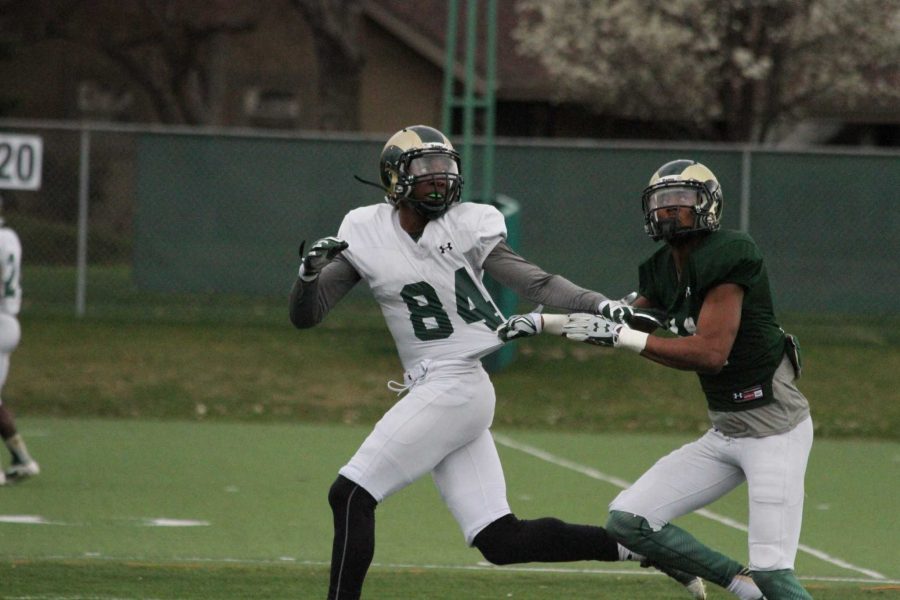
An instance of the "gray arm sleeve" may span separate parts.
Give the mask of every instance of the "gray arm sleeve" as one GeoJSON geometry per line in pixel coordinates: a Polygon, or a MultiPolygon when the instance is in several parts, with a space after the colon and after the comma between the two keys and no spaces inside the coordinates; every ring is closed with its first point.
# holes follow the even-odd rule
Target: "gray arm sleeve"
{"type": "Polygon", "coordinates": [[[514,291],[522,298],[530,302],[573,312],[595,312],[600,302],[607,299],[603,294],[580,287],[561,276],[548,273],[536,265],[526,260],[511,249],[505,241],[501,241],[485,259],[483,267],[497,282],[514,291]]]}
{"type": "Polygon", "coordinates": [[[318,278],[309,282],[304,282],[298,277],[294,283],[290,296],[289,314],[292,324],[299,329],[310,328],[320,323],[329,311],[362,278],[355,269],[344,257],[340,255],[323,268],[318,278]]]}

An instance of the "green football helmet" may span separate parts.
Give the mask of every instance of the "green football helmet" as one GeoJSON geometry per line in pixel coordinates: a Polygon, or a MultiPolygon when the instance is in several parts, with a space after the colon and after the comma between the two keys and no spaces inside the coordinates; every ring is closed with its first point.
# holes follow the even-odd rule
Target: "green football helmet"
{"type": "Polygon", "coordinates": [[[642,195],[642,204],[645,220],[645,231],[655,241],[662,239],[667,240],[704,231],[715,231],[719,229],[723,207],[723,197],[721,187],[713,172],[705,166],[693,160],[680,159],[666,163],[654,173],[642,195]],[[692,208],[694,215],[693,225],[686,227],[662,210],[675,206],[686,206],[692,208]]]}
{"type": "Polygon", "coordinates": [[[386,193],[385,200],[395,207],[400,201],[406,201],[419,213],[429,219],[436,219],[445,213],[454,203],[459,201],[463,183],[459,156],[446,136],[434,128],[423,125],[413,125],[405,128],[394,134],[386,143],[381,153],[380,164],[381,181],[386,193]],[[413,198],[414,187],[422,183],[433,183],[432,191],[424,198],[413,198]]]}

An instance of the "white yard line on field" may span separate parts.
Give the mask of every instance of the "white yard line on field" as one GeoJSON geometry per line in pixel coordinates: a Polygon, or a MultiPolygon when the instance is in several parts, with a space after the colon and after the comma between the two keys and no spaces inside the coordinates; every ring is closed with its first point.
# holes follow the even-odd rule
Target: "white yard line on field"
{"type": "MultiPolygon", "coordinates": [[[[532,566],[517,565],[511,566],[497,566],[485,562],[469,565],[418,564],[410,563],[383,563],[375,561],[371,564],[371,568],[386,569],[442,570],[461,571],[502,571],[575,575],[581,574],[649,577],[666,576],[655,569],[625,569],[610,567],[574,568],[570,567],[532,566]]],[[[289,564],[316,567],[327,567],[331,564],[326,561],[302,560],[284,556],[276,559],[218,558],[196,557],[178,557],[161,560],[138,556],[107,556],[92,553],[80,555],[58,555],[42,557],[42,560],[86,560],[109,561],[153,561],[159,564],[211,564],[280,565],[289,564]]],[[[900,585],[900,579],[875,579],[869,578],[821,576],[797,576],[804,581],[890,585],[900,585]]],[[[32,596],[2,597],[6,600],[86,600],[95,598],[101,600],[99,596],[49,596],[32,596]]],[[[103,597],[102,600],[126,600],[116,597],[103,597]]]]}
{"type": "MultiPolygon", "coordinates": [[[[622,489],[629,487],[632,483],[607,474],[590,467],[568,460],[536,447],[516,441],[505,435],[494,433],[494,438],[497,443],[512,449],[517,450],[550,463],[579,473],[591,478],[609,483],[622,489]]],[[[873,579],[882,581],[887,580],[886,576],[876,571],[854,565],[842,559],[830,555],[820,550],[801,544],[797,547],[802,551],[824,561],[839,567],[861,573],[873,579]]],[[[748,529],[746,524],[705,509],[700,509],[694,513],[725,525],[746,532],[748,529]]]]}
{"type": "MultiPolygon", "coordinates": [[[[664,574],[653,569],[632,570],[612,568],[590,568],[544,567],[510,566],[499,566],[486,563],[480,563],[476,565],[388,564],[373,562],[371,566],[379,568],[398,569],[403,568],[437,570],[443,569],[450,570],[467,570],[478,571],[493,570],[538,573],[587,574],[628,576],[665,576],[664,574]]],[[[848,577],[809,576],[798,576],[800,580],[840,583],[858,583],[888,585],[900,585],[900,580],[848,577]]],[[[329,566],[329,562],[298,561],[298,564],[329,566]]]]}
{"type": "Polygon", "coordinates": [[[159,599],[140,597],[102,596],[98,595],[68,595],[62,596],[50,594],[42,594],[38,595],[12,596],[5,596],[5,600],[163,600],[159,599]]]}

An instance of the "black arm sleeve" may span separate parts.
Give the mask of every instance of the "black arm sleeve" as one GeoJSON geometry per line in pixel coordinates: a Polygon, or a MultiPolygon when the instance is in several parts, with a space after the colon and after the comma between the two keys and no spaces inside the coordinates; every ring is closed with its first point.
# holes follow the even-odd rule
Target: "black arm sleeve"
{"type": "Polygon", "coordinates": [[[522,298],[530,302],[569,311],[595,312],[600,302],[607,299],[603,294],[580,287],[561,276],[548,273],[536,265],[526,260],[511,249],[505,241],[501,241],[484,260],[484,270],[498,282],[514,291],[522,298]]]}
{"type": "Polygon", "coordinates": [[[309,282],[305,282],[298,277],[293,286],[290,295],[289,313],[292,324],[299,329],[310,328],[320,323],[329,311],[361,278],[359,274],[351,264],[343,257],[339,255],[323,269],[318,278],[309,282]]]}

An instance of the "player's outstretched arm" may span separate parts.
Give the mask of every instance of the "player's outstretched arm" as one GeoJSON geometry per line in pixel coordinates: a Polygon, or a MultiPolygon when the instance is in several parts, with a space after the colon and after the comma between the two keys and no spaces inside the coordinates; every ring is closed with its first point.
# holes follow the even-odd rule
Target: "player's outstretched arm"
{"type": "Polygon", "coordinates": [[[304,243],[300,244],[301,268],[290,293],[289,310],[290,320],[294,326],[301,329],[313,327],[322,321],[329,311],[362,277],[341,253],[348,247],[348,243],[333,237],[318,240],[306,255],[303,251],[304,243]]]}
{"type": "Polygon", "coordinates": [[[501,341],[506,342],[515,339],[546,333],[553,335],[563,335],[563,326],[568,320],[568,316],[560,314],[545,314],[536,312],[522,315],[513,315],[500,325],[496,331],[501,341]]]}
{"type": "Polygon", "coordinates": [[[577,313],[571,314],[563,329],[566,338],[591,344],[632,350],[653,361],[679,369],[710,373],[719,372],[726,363],[740,324],[743,288],[731,283],[718,285],[708,292],[701,309],[696,329],[693,335],[675,338],[652,336],[599,314],[577,313]]]}
{"type": "Polygon", "coordinates": [[[500,241],[484,260],[483,269],[500,284],[516,293],[522,300],[567,311],[590,311],[595,310],[599,302],[606,299],[603,294],[580,287],[561,276],[549,273],[540,267],[523,258],[510,248],[505,241],[500,241]]]}

